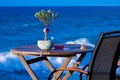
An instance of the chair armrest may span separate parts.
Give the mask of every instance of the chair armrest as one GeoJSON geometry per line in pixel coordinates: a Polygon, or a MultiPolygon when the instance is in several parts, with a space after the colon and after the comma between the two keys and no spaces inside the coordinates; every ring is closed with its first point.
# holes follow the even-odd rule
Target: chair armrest
{"type": "Polygon", "coordinates": [[[87,72],[83,70],[81,70],[77,68],[60,68],[56,70],[59,71],[64,71],[62,70],[74,71],[82,73],[88,75],[88,72],[87,72]]]}
{"type": "Polygon", "coordinates": [[[85,70],[89,65],[90,64],[86,64],[82,69],[83,70],[85,70]]]}
{"type": "Polygon", "coordinates": [[[80,73],[88,75],[88,72],[87,72],[83,70],[81,70],[77,68],[60,68],[56,70],[55,70],[52,72],[51,73],[48,78],[48,80],[51,80],[52,75],[56,72],[65,70],[72,71],[80,72],[80,73]]]}
{"type": "MultiPolygon", "coordinates": [[[[82,69],[83,70],[85,70],[89,65],[90,64],[86,64],[82,69]]],[[[80,80],[82,80],[82,77],[83,73],[80,73],[80,80]]]]}

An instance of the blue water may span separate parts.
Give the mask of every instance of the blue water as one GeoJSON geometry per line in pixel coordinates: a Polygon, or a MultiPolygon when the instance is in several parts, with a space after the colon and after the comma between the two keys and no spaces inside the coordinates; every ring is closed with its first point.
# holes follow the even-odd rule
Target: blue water
{"type": "MultiPolygon", "coordinates": [[[[85,7],[0,7],[0,80],[31,80],[31,79],[17,56],[13,55],[10,51],[12,47],[22,46],[20,45],[37,44],[37,40],[39,40],[43,39],[43,26],[41,22],[37,19],[35,18],[34,14],[38,11],[42,9],[49,10],[47,9],[51,9],[55,12],[58,12],[59,17],[48,27],[50,28],[49,39],[54,36],[54,42],[57,43],[77,43],[81,44],[83,43],[87,45],[94,46],[96,44],[98,37],[101,32],[104,32],[114,30],[120,30],[120,7],[87,7],[83,6],[85,7]]],[[[47,80],[47,78],[50,72],[44,62],[39,62],[32,65],[31,66],[37,75],[40,79],[41,80],[47,80]]],[[[59,67],[63,61],[65,59],[61,58],[49,58],[55,67],[59,67]]],[[[91,54],[91,53],[87,55],[85,59],[82,63],[80,67],[85,64],[89,62],[91,54]]],[[[76,79],[80,77],[79,76],[76,72],[70,79],[71,80],[75,80],[72,78],[76,77],[76,79]]],[[[70,66],[75,62],[74,58],[69,65],[70,66]]]]}

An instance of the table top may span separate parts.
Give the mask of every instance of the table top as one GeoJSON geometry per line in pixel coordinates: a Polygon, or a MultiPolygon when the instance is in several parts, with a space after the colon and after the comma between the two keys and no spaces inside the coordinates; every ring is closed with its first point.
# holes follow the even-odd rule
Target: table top
{"type": "Polygon", "coordinates": [[[50,50],[45,51],[40,49],[40,47],[39,49],[37,45],[32,45],[22,46],[14,48],[11,49],[11,52],[15,55],[22,55],[26,56],[24,55],[28,56],[26,55],[37,56],[50,56],[63,57],[72,56],[76,56],[76,54],[86,53],[89,52],[93,51],[94,48],[90,46],[86,46],[86,50],[80,50],[81,45],[79,44],[54,44],[54,46],[58,45],[62,46],[61,45],[65,47],[62,49],[55,49],[54,47],[50,50]]]}

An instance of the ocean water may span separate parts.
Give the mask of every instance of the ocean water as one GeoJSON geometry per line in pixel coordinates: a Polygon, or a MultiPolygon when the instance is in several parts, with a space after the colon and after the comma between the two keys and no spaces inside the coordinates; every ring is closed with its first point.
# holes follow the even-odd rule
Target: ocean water
{"type": "MultiPolygon", "coordinates": [[[[49,40],[52,36],[54,39],[54,43],[72,43],[83,44],[81,43],[94,47],[96,43],[101,32],[103,32],[115,30],[120,30],[120,7],[94,7],[90,6],[84,7],[86,6],[76,7],[51,7],[47,6],[49,7],[0,7],[0,80],[31,80],[30,76],[29,75],[26,71],[24,67],[17,56],[13,55],[10,51],[11,48],[23,45],[36,44],[37,44],[37,40],[39,40],[43,39],[43,25],[39,20],[35,18],[34,14],[38,11],[42,9],[46,10],[51,9],[59,15],[55,22],[52,22],[49,27],[50,31],[49,36],[49,40]]],[[[50,73],[49,69],[47,67],[43,61],[36,63],[32,65],[30,65],[40,80],[47,80],[47,78],[50,73]]],[[[50,60],[56,68],[60,66],[64,59],[62,58],[53,58],[49,57],[50,60]]],[[[89,53],[85,58],[80,66],[81,67],[86,64],[89,63],[90,58],[92,53],[89,53]]],[[[73,76],[71,76],[69,80],[76,80],[73,78],[79,79],[79,74],[74,72],[73,76]]],[[[70,66],[74,63],[76,59],[73,59],[69,65],[70,66]]],[[[117,72],[119,73],[119,69],[117,72]]]]}

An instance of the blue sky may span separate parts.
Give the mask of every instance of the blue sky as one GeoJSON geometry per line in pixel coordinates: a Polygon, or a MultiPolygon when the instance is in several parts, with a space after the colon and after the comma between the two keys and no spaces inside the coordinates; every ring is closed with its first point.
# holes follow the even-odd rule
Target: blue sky
{"type": "Polygon", "coordinates": [[[120,0],[0,0],[0,6],[120,6],[120,0]]]}

